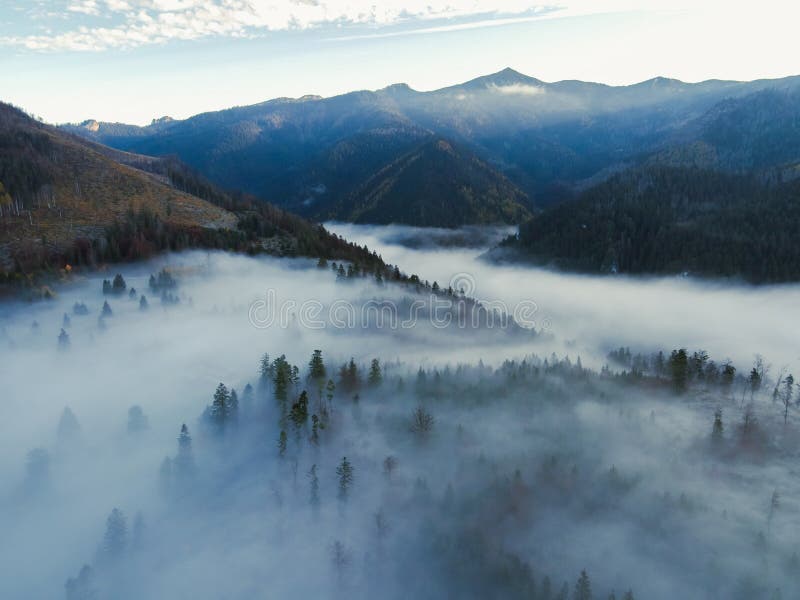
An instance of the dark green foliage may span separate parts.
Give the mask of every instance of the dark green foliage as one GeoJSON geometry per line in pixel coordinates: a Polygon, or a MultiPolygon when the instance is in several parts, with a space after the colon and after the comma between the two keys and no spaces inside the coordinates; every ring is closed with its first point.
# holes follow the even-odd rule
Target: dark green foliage
{"type": "Polygon", "coordinates": [[[800,280],[800,246],[796,242],[793,224],[800,223],[799,181],[769,186],[751,177],[684,168],[650,167],[620,174],[585,192],[577,199],[547,210],[520,227],[519,237],[507,240],[506,245],[516,248],[535,261],[587,272],[646,274],[678,274],[686,272],[694,275],[740,277],[756,283],[800,280]]]}
{"type": "Polygon", "coordinates": [[[354,480],[353,467],[346,457],[343,457],[341,462],[336,469],[336,474],[338,478],[338,496],[340,500],[346,500],[349,494],[350,488],[354,480]]]}
{"type": "Polygon", "coordinates": [[[314,350],[309,363],[309,371],[308,376],[310,380],[321,386],[326,376],[326,370],[322,356],[322,350],[314,350]]]}
{"type": "Polygon", "coordinates": [[[308,410],[308,399],[307,392],[304,390],[300,395],[297,401],[292,405],[290,413],[290,418],[297,429],[301,428],[306,424],[309,415],[308,410]]]}
{"type": "Polygon", "coordinates": [[[371,387],[375,387],[379,386],[383,382],[382,373],[380,364],[379,360],[376,358],[372,360],[368,377],[368,385],[371,387]]]}
{"type": "Polygon", "coordinates": [[[342,365],[339,370],[339,385],[345,392],[355,392],[360,388],[361,382],[357,365],[352,357],[349,362],[342,365]]]}
{"type": "Polygon", "coordinates": [[[672,350],[669,360],[669,367],[673,388],[676,393],[684,393],[688,387],[689,373],[689,360],[685,349],[672,350]]]}
{"type": "Polygon", "coordinates": [[[292,368],[286,359],[284,354],[274,360],[271,366],[271,370],[273,379],[274,393],[275,399],[282,404],[286,402],[288,397],[288,388],[292,381],[292,368]]]}
{"type": "Polygon", "coordinates": [[[231,396],[226,386],[222,383],[220,383],[214,393],[212,403],[210,407],[209,415],[213,423],[220,429],[224,428],[231,416],[231,396]]]}

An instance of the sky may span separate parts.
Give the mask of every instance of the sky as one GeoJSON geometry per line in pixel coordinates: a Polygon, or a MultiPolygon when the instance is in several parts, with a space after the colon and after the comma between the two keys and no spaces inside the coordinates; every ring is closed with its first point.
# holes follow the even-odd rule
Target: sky
{"type": "Polygon", "coordinates": [[[144,124],[164,115],[182,119],[201,112],[260,102],[275,97],[314,94],[329,96],[357,89],[376,89],[402,81],[419,90],[437,89],[509,67],[546,81],[579,79],[624,86],[660,75],[693,82],[713,78],[744,80],[781,77],[800,73],[797,63],[800,40],[793,30],[800,17],[799,3],[786,0],[763,0],[757,3],[710,0],[562,0],[539,4],[525,0],[495,0],[491,3],[472,0],[383,0],[379,4],[363,0],[3,0],[0,4],[0,71],[5,75],[0,100],[12,103],[51,123],[78,122],[88,119],[144,124]]]}

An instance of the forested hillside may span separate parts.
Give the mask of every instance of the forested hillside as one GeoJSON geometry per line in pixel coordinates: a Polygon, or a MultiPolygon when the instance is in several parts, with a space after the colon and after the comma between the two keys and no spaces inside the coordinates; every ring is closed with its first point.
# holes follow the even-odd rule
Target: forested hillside
{"type": "Polygon", "coordinates": [[[732,175],[692,168],[650,167],[624,172],[585,192],[577,199],[541,213],[520,228],[519,235],[506,240],[503,246],[534,262],[574,270],[598,273],[667,274],[739,277],[756,283],[800,280],[800,247],[796,240],[797,225],[800,221],[800,182],[768,186],[752,176],[732,175]]]}

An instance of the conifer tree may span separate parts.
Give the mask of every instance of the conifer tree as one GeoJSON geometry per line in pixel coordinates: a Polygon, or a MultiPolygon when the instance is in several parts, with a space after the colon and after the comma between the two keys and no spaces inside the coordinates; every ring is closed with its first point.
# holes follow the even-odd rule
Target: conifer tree
{"type": "Polygon", "coordinates": [[[80,436],[81,428],[76,417],[73,412],[69,407],[65,407],[59,421],[57,432],[59,443],[68,444],[77,440],[80,436]]]}
{"type": "Polygon", "coordinates": [[[192,440],[187,425],[182,424],[178,440],[178,451],[173,464],[176,479],[182,485],[186,484],[193,477],[195,467],[192,446],[192,440]]]}
{"type": "Polygon", "coordinates": [[[221,382],[215,391],[210,411],[210,416],[213,422],[218,428],[223,429],[230,415],[230,395],[225,385],[221,382]]]}
{"type": "Polygon", "coordinates": [[[287,449],[287,444],[288,438],[287,434],[285,430],[281,430],[279,436],[278,444],[279,454],[282,458],[285,454],[287,449]]]}
{"type": "Polygon", "coordinates": [[[98,596],[94,581],[94,570],[88,565],[84,565],[76,578],[69,578],[65,584],[66,600],[97,600],[98,596]]]}
{"type": "Polygon", "coordinates": [[[714,418],[714,422],[712,430],[712,442],[716,445],[720,444],[723,440],[724,432],[724,428],[722,418],[722,410],[718,408],[715,412],[714,418]]]}
{"type": "Polygon", "coordinates": [[[310,482],[310,491],[309,500],[312,507],[315,511],[318,510],[320,502],[319,489],[319,481],[317,473],[317,465],[313,464],[307,475],[310,482]]]}
{"type": "Polygon", "coordinates": [[[321,386],[326,376],[326,370],[322,356],[322,351],[317,349],[313,351],[312,357],[309,362],[309,379],[321,386]]]}
{"type": "Polygon", "coordinates": [[[147,430],[149,426],[148,420],[140,406],[134,405],[129,408],[128,413],[127,429],[128,433],[138,433],[147,430]]]}
{"type": "Polygon", "coordinates": [[[685,349],[673,350],[669,359],[669,365],[673,388],[676,393],[683,393],[687,390],[689,371],[689,362],[687,353],[685,349]]]}
{"type": "Polygon", "coordinates": [[[592,600],[592,592],[589,578],[585,570],[582,570],[580,575],[575,585],[573,600],[592,600]]]}
{"type": "Polygon", "coordinates": [[[312,414],[311,419],[312,423],[311,442],[315,445],[319,445],[319,418],[316,414],[312,414]]]}
{"type": "Polygon", "coordinates": [[[231,388],[229,398],[229,413],[228,417],[229,421],[234,423],[237,421],[239,412],[239,402],[238,395],[235,389],[231,388]]]}
{"type": "Polygon", "coordinates": [[[243,389],[242,400],[241,402],[243,411],[248,412],[253,409],[254,393],[253,386],[248,382],[243,389]]]}
{"type": "Polygon", "coordinates": [[[297,401],[292,406],[290,413],[290,417],[296,429],[303,427],[306,423],[308,418],[308,399],[307,392],[304,390],[299,397],[297,401]]]}
{"type": "Polygon", "coordinates": [[[378,359],[374,358],[371,362],[370,370],[368,377],[368,385],[371,387],[375,387],[379,386],[382,382],[382,375],[380,363],[378,359]]]}
{"type": "Polygon", "coordinates": [[[102,306],[101,316],[104,317],[109,317],[113,315],[113,312],[108,302],[109,301],[105,301],[103,307],[102,306]]]}
{"type": "Polygon", "coordinates": [[[265,382],[271,378],[272,373],[270,359],[269,354],[265,353],[262,357],[259,364],[259,372],[261,380],[265,382]]]}
{"type": "Polygon", "coordinates": [[[58,348],[61,350],[67,350],[70,346],[70,337],[68,333],[62,328],[58,337],[58,348]]]}
{"type": "Polygon", "coordinates": [[[148,310],[149,306],[149,304],[147,300],[145,295],[141,295],[139,303],[139,307],[140,311],[144,311],[148,310]]]}
{"type": "Polygon", "coordinates": [[[340,500],[346,500],[353,481],[353,467],[346,457],[343,457],[342,461],[336,469],[339,484],[338,496],[340,500]]]}
{"type": "Polygon", "coordinates": [[[127,526],[125,516],[118,508],[113,508],[106,522],[106,529],[103,540],[99,549],[98,557],[102,563],[116,563],[122,556],[127,548],[127,526]]]}

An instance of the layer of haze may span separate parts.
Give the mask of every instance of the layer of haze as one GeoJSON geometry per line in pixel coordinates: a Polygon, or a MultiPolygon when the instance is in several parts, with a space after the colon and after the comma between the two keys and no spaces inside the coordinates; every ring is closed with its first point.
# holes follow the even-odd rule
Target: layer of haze
{"type": "Polygon", "coordinates": [[[737,400],[712,390],[686,400],[601,378],[574,365],[579,353],[585,364],[602,365],[607,349],[627,344],[646,351],[677,347],[705,348],[720,362],[729,355],[745,374],[758,351],[778,366],[795,361],[792,310],[800,296],[797,287],[759,289],[676,280],[596,279],[484,264],[476,258],[483,249],[420,246],[418,232],[409,229],[336,226],[337,230],[380,251],[384,258],[445,287],[456,272],[474,277],[476,298],[512,302],[534,299],[538,305],[536,329],[547,334],[434,327],[427,321],[405,330],[308,328],[292,308],[288,326],[254,327],[250,307],[275,289],[277,302],[318,300],[326,307],[341,299],[357,307],[375,297],[400,301],[414,290],[364,279],[344,282],[309,261],[188,252],[138,266],[119,266],[128,284],[149,297],[149,310],[140,311],[138,297],[102,295],[99,275],[64,286],[52,302],[2,305],[0,436],[5,450],[0,456],[0,598],[64,598],[64,582],[92,563],[99,600],[135,598],[481,597],[527,577],[528,566],[539,584],[548,574],[555,590],[587,569],[597,599],[632,588],[636,598],[769,598],[776,587],[788,597],[797,589],[791,556],[797,549],[796,420],[784,428],[781,410],[765,397],[755,398],[760,423],[774,441],[758,457],[739,458],[733,451],[743,408],[737,400]],[[306,380],[308,359],[318,347],[337,386],[331,422],[314,446],[307,428],[289,431],[286,455],[279,453],[279,414],[270,385],[259,385],[258,362],[265,352],[301,366],[300,382],[289,390],[289,404],[307,387],[315,404],[316,391],[306,380]],[[193,437],[195,480],[180,495],[159,493],[159,469],[165,456],[175,456],[180,424],[186,423],[193,437]],[[251,382],[256,396],[222,435],[200,418],[220,381],[240,392],[251,382]],[[337,367],[352,357],[365,373],[373,357],[382,361],[384,384],[361,390],[358,401],[338,384],[337,367]],[[127,516],[129,544],[113,565],[100,551],[107,516],[115,506],[127,516]],[[162,305],[146,281],[166,263],[178,279],[178,305],[162,305]],[[714,409],[722,406],[732,459],[716,459],[707,449],[714,409]],[[410,431],[412,412],[420,403],[435,417],[433,429],[424,435],[410,431]],[[339,497],[336,467],[345,455],[353,466],[354,480],[346,498],[339,497]],[[148,430],[127,432],[128,409],[138,404],[150,421],[148,430]],[[49,453],[47,473],[26,461],[26,454],[36,447],[49,453]],[[56,430],[66,405],[76,415],[81,431],[56,430]],[[319,506],[309,501],[311,465],[318,465],[319,506]],[[57,348],[64,312],[70,316],[68,349],[57,348]],[[529,355],[548,356],[553,349],[572,362],[545,364],[529,355]],[[427,368],[432,394],[416,379],[419,367],[427,368]],[[106,298],[114,314],[97,324],[106,298]],[[387,477],[385,457],[395,456],[397,469],[387,477]],[[75,302],[85,302],[88,316],[72,314],[75,302]],[[770,496],[779,490],[781,504],[770,512],[770,496]],[[133,528],[134,515],[141,512],[145,528],[133,528]]]}

